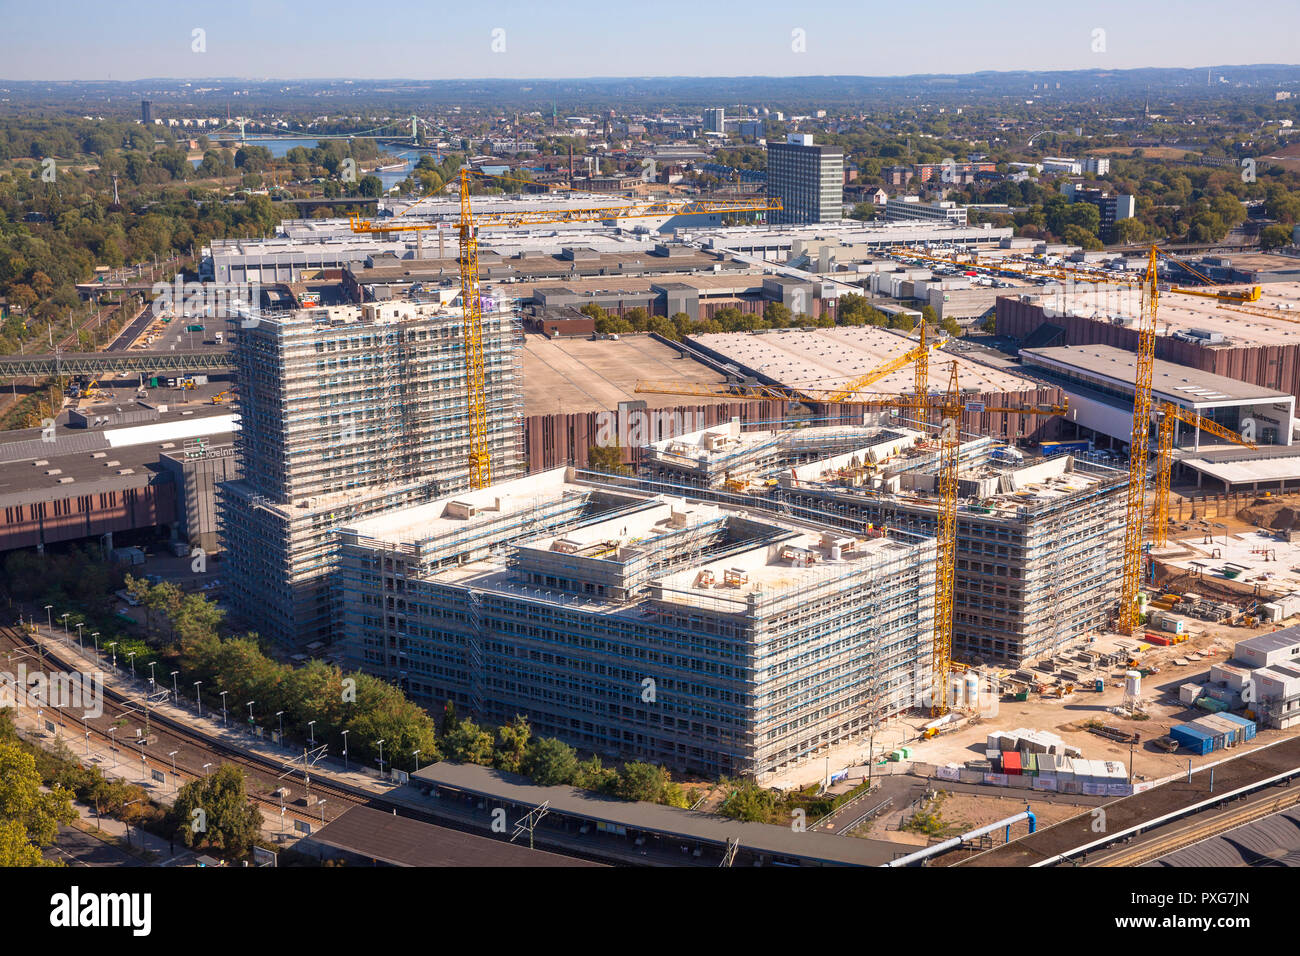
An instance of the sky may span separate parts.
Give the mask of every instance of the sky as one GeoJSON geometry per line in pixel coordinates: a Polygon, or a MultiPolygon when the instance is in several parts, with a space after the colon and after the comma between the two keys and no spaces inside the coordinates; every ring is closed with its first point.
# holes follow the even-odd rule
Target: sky
{"type": "Polygon", "coordinates": [[[845,2],[630,0],[483,0],[434,4],[424,0],[350,0],[226,0],[195,3],[158,0],[0,0],[0,78],[12,80],[134,80],[142,78],[403,78],[407,79],[766,75],[771,76],[851,75],[880,76],[1008,70],[1118,69],[1300,62],[1300,3],[1229,3],[1204,0],[1096,0],[1088,4],[931,0],[920,3],[845,2]]]}

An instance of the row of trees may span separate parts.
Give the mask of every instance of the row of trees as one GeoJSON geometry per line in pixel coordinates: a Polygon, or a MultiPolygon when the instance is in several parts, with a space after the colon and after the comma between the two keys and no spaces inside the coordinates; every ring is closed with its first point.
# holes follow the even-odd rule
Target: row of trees
{"type": "Polygon", "coordinates": [[[347,671],[318,660],[297,668],[264,655],[255,635],[221,638],[223,612],[199,593],[185,593],[171,583],[154,584],[127,576],[126,587],[144,607],[151,641],[176,647],[175,663],[185,674],[186,681],[202,680],[209,697],[224,690],[241,702],[251,700],[265,721],[279,711],[286,735],[300,741],[337,742],[346,730],[349,755],[357,763],[374,764],[380,754],[376,743],[382,739],[386,766],[414,766],[417,750],[422,764],[444,758],[475,763],[529,776],[541,785],[572,784],[630,799],[684,806],[686,797],[662,767],[631,762],[618,769],[603,767],[598,756],[582,762],[573,748],[557,739],[533,736],[527,719],[521,716],[494,730],[457,717],[449,704],[440,734],[434,719],[392,685],[364,673],[347,671]]]}
{"type": "Polygon", "coordinates": [[[557,738],[533,737],[527,719],[517,715],[512,721],[492,731],[468,720],[454,721],[441,742],[446,759],[477,764],[527,776],[540,786],[570,785],[615,796],[628,801],[644,801],[682,807],[688,807],[688,796],[681,786],[673,781],[663,767],[643,762],[628,762],[617,768],[604,766],[598,754],[582,761],[574,748],[557,738]]]}
{"type": "MultiPolygon", "coordinates": [[[[815,319],[804,313],[796,314],[781,302],[767,302],[762,313],[744,312],[734,307],[726,307],[717,311],[711,319],[693,319],[685,313],[678,313],[670,317],[651,315],[644,308],[636,307],[620,315],[611,313],[594,303],[585,304],[580,311],[595,320],[596,332],[603,334],[624,334],[636,332],[652,332],[674,341],[680,341],[688,335],[790,328],[819,328],[872,325],[911,331],[915,322],[904,315],[889,316],[872,306],[864,296],[850,294],[839,298],[834,315],[825,314],[815,319]]],[[[933,308],[926,304],[919,309],[925,322],[938,325],[950,334],[959,335],[962,329],[950,318],[939,321],[933,308]]]]}

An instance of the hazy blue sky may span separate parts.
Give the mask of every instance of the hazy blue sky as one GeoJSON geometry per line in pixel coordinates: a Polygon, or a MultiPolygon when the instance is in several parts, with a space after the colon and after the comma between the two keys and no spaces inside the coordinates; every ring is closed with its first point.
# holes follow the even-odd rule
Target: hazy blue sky
{"type": "Polygon", "coordinates": [[[915,3],[841,2],[709,2],[705,0],[518,2],[483,1],[432,4],[407,0],[369,2],[234,0],[196,4],[147,0],[0,0],[0,77],[8,79],[135,79],[143,77],[354,78],[547,77],[681,75],[894,75],[985,70],[1115,68],[1298,62],[1300,3],[1114,0],[1085,3],[1010,3],[940,0],[915,3]],[[192,51],[194,29],[205,30],[206,52],[192,51]],[[804,52],[793,50],[796,30],[804,31],[804,52]],[[1094,52],[1096,30],[1104,31],[1104,52],[1094,52]]]}

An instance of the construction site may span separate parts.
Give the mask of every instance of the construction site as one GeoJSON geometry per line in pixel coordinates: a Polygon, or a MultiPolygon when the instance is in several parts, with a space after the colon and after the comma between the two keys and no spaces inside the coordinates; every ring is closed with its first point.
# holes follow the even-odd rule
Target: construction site
{"type": "MultiPolygon", "coordinates": [[[[958,454],[953,639],[953,656],[977,666],[996,663],[1013,664],[1051,652],[1105,626],[1116,603],[1126,473],[1068,455],[1036,459],[985,436],[962,441],[958,454]]],[[[735,423],[651,444],[641,458],[640,470],[646,489],[712,491],[724,500],[753,500],[766,508],[836,523],[848,528],[887,527],[931,537],[938,533],[940,448],[924,431],[902,426],[846,428],[821,427],[745,432],[735,423]]]]}
{"type": "Polygon", "coordinates": [[[558,469],[351,523],[342,530],[339,582],[348,659],[358,667],[391,679],[431,706],[445,701],[499,723],[525,712],[534,728],[611,759],[643,759],[704,777],[770,774],[862,734],[871,723],[911,708],[930,683],[934,543],[921,537],[876,529],[858,537],[828,527],[717,504],[608,487],[577,479],[571,469],[558,469]]]}
{"type": "MultiPolygon", "coordinates": [[[[236,614],[258,622],[259,632],[278,641],[301,644],[330,637],[333,599],[328,584],[336,547],[333,530],[346,520],[437,497],[467,485],[465,462],[471,450],[470,412],[464,397],[468,372],[459,306],[435,300],[307,309],[260,317],[241,326],[236,358],[240,385],[238,407],[242,423],[236,441],[243,465],[243,478],[220,485],[223,541],[228,554],[229,600],[236,614]]],[[[517,319],[504,310],[483,313],[482,342],[487,385],[484,416],[495,476],[506,480],[523,472],[517,319]]]]}

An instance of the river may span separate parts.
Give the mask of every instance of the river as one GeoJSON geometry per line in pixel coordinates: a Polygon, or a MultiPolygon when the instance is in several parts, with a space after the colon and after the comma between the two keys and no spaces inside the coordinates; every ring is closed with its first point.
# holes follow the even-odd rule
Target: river
{"type": "MultiPolygon", "coordinates": [[[[402,167],[374,172],[381,180],[385,192],[405,180],[409,175],[420,155],[431,150],[420,150],[410,147],[379,144],[380,151],[395,159],[384,162],[402,161],[402,167]]],[[[269,149],[273,157],[282,158],[292,149],[300,146],[312,150],[321,144],[318,138],[262,138],[255,136],[248,136],[245,141],[250,145],[261,145],[269,149]]],[[[192,163],[196,168],[200,161],[195,159],[192,163]]]]}

